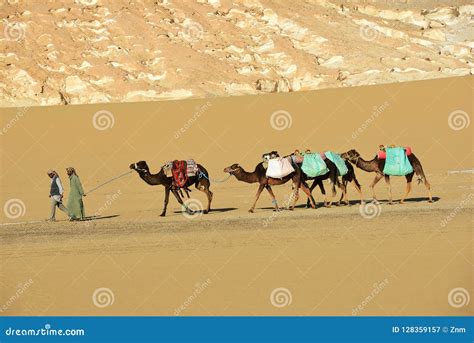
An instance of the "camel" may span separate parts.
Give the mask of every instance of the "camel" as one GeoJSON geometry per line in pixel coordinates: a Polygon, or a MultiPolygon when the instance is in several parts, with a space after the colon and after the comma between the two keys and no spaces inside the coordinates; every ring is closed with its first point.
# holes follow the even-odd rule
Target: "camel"
{"type": "MultiPolygon", "coordinates": [[[[163,185],[165,189],[164,207],[160,216],[166,216],[167,204],[168,206],[170,191],[174,195],[180,204],[185,207],[187,213],[194,214],[194,211],[188,208],[184,203],[179,193],[181,190],[173,185],[173,179],[165,174],[163,167],[161,168],[159,172],[155,174],[151,174],[148,166],[145,161],[138,161],[140,162],[130,164],[130,169],[135,170],[141,178],[149,185],[163,185]]],[[[210,211],[213,194],[210,190],[210,186],[209,175],[206,169],[202,165],[197,164],[199,171],[198,175],[189,177],[184,187],[187,194],[189,186],[195,185],[196,188],[206,194],[208,201],[207,208],[202,212],[206,214],[210,211]]]]}
{"type": "MultiPolygon", "coordinates": [[[[348,168],[348,172],[342,177],[342,190],[341,196],[338,202],[339,206],[343,201],[347,205],[349,205],[349,201],[347,197],[347,186],[350,181],[353,184],[360,196],[360,204],[364,204],[364,201],[360,183],[357,179],[355,173],[353,166],[346,159],[345,161],[346,167],[348,168]]],[[[310,187],[311,193],[315,187],[319,185],[321,192],[324,196],[326,195],[324,186],[322,181],[328,179],[331,173],[326,174],[321,176],[316,177],[310,187]]],[[[306,207],[309,207],[310,203],[308,198],[306,207]]],[[[326,199],[324,204],[327,205],[326,199]]]]}
{"type": "MultiPolygon", "coordinates": [[[[377,201],[374,189],[375,185],[384,177],[389,191],[389,204],[393,204],[392,193],[390,182],[390,175],[383,175],[383,171],[385,163],[385,159],[379,159],[376,155],[372,160],[368,161],[364,160],[356,150],[353,149],[341,154],[341,157],[348,160],[362,170],[369,172],[375,172],[376,176],[369,186],[372,190],[373,201],[377,201]]],[[[408,157],[408,158],[413,168],[413,172],[405,176],[407,182],[405,194],[399,202],[403,204],[411,190],[411,185],[414,174],[416,173],[418,177],[418,183],[423,182],[428,191],[429,197],[429,202],[433,202],[430,185],[426,178],[421,164],[417,157],[412,152],[408,157]]]]}
{"type": "Polygon", "coordinates": [[[281,210],[278,206],[276,198],[270,186],[284,184],[290,180],[293,180],[293,188],[292,203],[289,209],[294,210],[297,199],[300,186],[310,199],[312,208],[316,207],[315,202],[307,186],[301,183],[301,170],[297,169],[292,173],[281,179],[275,178],[266,178],[266,170],[261,161],[255,168],[254,172],[247,172],[238,164],[234,164],[224,169],[224,172],[235,176],[240,181],[248,183],[258,183],[259,185],[253,205],[249,210],[249,212],[253,213],[257,202],[264,188],[268,191],[272,199],[275,211],[281,210]]]}
{"type": "MultiPolygon", "coordinates": [[[[332,205],[333,199],[336,194],[336,185],[341,189],[342,193],[341,199],[344,198],[347,200],[346,189],[347,182],[341,184],[338,178],[338,172],[337,167],[330,159],[325,159],[326,166],[330,170],[325,174],[320,176],[312,177],[308,177],[302,169],[301,172],[302,174],[301,181],[303,185],[307,186],[306,181],[310,180],[314,180],[312,184],[309,188],[311,194],[315,186],[319,186],[321,191],[323,195],[326,195],[323,183],[321,182],[324,180],[329,179],[330,183],[332,186],[332,195],[329,201],[325,198],[324,202],[326,207],[331,207],[332,205]]],[[[302,163],[296,163],[297,167],[301,169],[302,163]]],[[[308,208],[309,199],[308,197],[307,204],[308,208]]]]}

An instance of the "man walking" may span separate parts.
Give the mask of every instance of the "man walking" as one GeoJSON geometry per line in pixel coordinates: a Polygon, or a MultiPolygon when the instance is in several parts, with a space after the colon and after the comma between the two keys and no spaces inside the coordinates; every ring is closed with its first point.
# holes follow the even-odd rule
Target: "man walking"
{"type": "Polygon", "coordinates": [[[53,170],[49,170],[47,173],[51,180],[50,194],[49,196],[51,200],[51,209],[49,221],[55,222],[55,217],[56,207],[57,207],[64,212],[69,215],[66,207],[62,204],[62,200],[64,191],[61,181],[57,172],[53,170]]]}

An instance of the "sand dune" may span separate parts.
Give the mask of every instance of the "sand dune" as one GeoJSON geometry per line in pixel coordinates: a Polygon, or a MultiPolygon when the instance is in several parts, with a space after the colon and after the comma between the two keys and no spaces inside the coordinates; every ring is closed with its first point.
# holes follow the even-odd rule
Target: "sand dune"
{"type": "MultiPolygon", "coordinates": [[[[297,93],[178,101],[6,109],[2,114],[0,183],[2,200],[0,291],[0,308],[5,315],[388,315],[473,315],[473,305],[453,306],[448,294],[460,288],[473,295],[472,197],[472,76],[406,83],[297,93]],[[86,191],[127,170],[129,164],[145,158],[153,172],[169,159],[193,157],[208,169],[213,180],[225,179],[223,168],[236,162],[250,170],[260,161],[261,153],[276,149],[283,153],[303,149],[344,151],[356,147],[365,158],[372,158],[380,143],[409,145],[421,160],[437,202],[427,203],[425,187],[416,184],[407,204],[388,205],[385,185],[381,182],[376,189],[382,204],[359,208],[354,188],[348,187],[353,206],[311,209],[303,209],[304,197],[294,211],[272,212],[269,196],[263,193],[254,214],[248,213],[257,186],[238,182],[234,178],[211,184],[215,195],[211,214],[186,218],[173,198],[166,218],[159,217],[163,202],[163,188],[148,186],[133,173],[101,188],[85,197],[86,213],[101,218],[87,222],[70,224],[60,212],[57,223],[45,223],[49,209],[47,168],[58,169],[69,192],[64,170],[69,165],[76,167],[86,191]],[[284,289],[278,302],[272,297],[284,289]],[[98,303],[97,292],[103,293],[102,302],[98,303]]],[[[368,186],[374,176],[357,170],[366,199],[370,199],[368,186]]],[[[399,200],[405,188],[403,177],[392,179],[394,198],[399,200]]],[[[290,185],[274,187],[281,205],[290,194],[290,185]]],[[[193,189],[192,200],[205,204],[204,195],[193,189]]],[[[315,190],[318,203],[323,197],[315,190]]]]}

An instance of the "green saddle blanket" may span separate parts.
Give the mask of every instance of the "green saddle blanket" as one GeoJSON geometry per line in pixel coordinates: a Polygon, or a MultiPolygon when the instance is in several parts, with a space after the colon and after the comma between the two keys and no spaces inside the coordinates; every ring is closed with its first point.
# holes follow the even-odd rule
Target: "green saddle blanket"
{"type": "Polygon", "coordinates": [[[321,157],[319,153],[310,153],[304,155],[303,163],[301,167],[304,173],[309,177],[314,177],[323,175],[329,172],[326,164],[321,157]]]}
{"type": "Polygon", "coordinates": [[[326,152],[325,153],[326,157],[335,164],[338,170],[340,176],[343,176],[347,174],[348,170],[348,169],[344,160],[339,154],[332,152],[328,151],[326,152]]]}
{"type": "Polygon", "coordinates": [[[386,148],[386,158],[383,172],[385,175],[396,176],[404,176],[413,172],[412,166],[407,156],[403,147],[395,147],[393,148],[386,148]]]}

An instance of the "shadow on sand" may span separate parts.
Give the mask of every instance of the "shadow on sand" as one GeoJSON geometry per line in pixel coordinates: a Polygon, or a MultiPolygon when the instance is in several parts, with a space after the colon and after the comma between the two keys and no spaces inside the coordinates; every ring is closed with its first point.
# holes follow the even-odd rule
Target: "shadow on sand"
{"type": "Polygon", "coordinates": [[[114,218],[120,216],[120,215],[116,214],[118,215],[101,216],[86,216],[83,221],[92,221],[106,219],[114,218]]]}
{"type": "MultiPolygon", "coordinates": [[[[216,213],[222,213],[232,211],[234,211],[238,209],[234,207],[230,207],[228,208],[212,208],[209,213],[209,214],[216,213]]],[[[199,214],[203,213],[203,210],[198,210],[200,211],[195,211],[195,214],[199,214]]],[[[174,211],[172,212],[178,214],[184,212],[182,211],[174,211]]]]}
{"type": "MultiPolygon", "coordinates": [[[[416,198],[409,198],[405,199],[405,203],[414,202],[412,203],[424,202],[428,202],[428,197],[418,197],[416,198]]],[[[342,202],[338,205],[337,201],[332,203],[332,207],[347,207],[348,205],[342,202]]],[[[360,205],[360,200],[349,200],[349,206],[359,205],[360,205]]],[[[295,209],[307,208],[306,204],[302,203],[295,206],[295,209]]],[[[275,207],[258,207],[258,209],[263,210],[273,210],[275,207]]],[[[316,202],[316,207],[318,208],[325,207],[323,202],[316,202]]],[[[377,201],[381,204],[388,204],[388,199],[384,199],[377,201]]],[[[438,197],[433,197],[433,202],[437,202],[441,199],[438,197]]],[[[393,200],[393,204],[400,204],[400,199],[396,200],[393,200]]],[[[365,199],[365,203],[370,203],[373,201],[370,199],[365,199]]]]}

